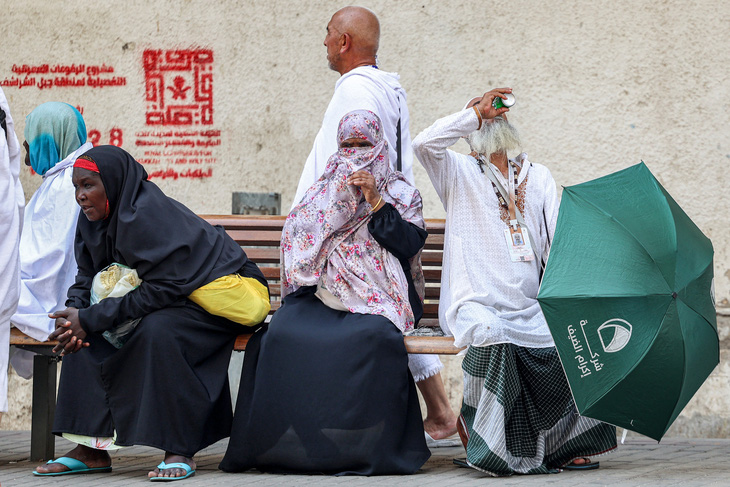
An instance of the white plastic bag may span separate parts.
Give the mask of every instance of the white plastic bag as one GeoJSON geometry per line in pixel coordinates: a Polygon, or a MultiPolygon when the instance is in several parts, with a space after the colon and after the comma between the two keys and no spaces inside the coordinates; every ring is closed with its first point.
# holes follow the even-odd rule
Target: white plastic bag
{"type": "MultiPolygon", "coordinates": [[[[122,297],[137,287],[143,282],[138,276],[137,271],[121,264],[114,263],[101,270],[93,278],[91,290],[91,304],[94,305],[107,298],[122,297]]],[[[125,322],[110,330],[106,331],[101,335],[114,346],[119,349],[127,341],[141,319],[133,319],[125,322]]]]}
{"type": "Polygon", "coordinates": [[[95,304],[108,297],[122,297],[132,290],[139,286],[142,282],[135,270],[121,264],[114,263],[108,266],[94,276],[91,291],[91,305],[95,304]]]}

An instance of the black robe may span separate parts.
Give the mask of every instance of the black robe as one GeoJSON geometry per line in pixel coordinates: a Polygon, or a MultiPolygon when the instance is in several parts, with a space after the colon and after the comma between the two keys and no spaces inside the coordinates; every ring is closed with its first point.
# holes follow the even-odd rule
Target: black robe
{"type": "Polygon", "coordinates": [[[146,445],[189,457],[201,449],[229,435],[232,415],[227,369],[236,335],[244,331],[240,325],[210,314],[186,298],[195,289],[222,276],[236,272],[266,284],[263,274],[221,227],[211,226],[182,205],[164,195],[147,177],[146,172],[131,156],[119,148],[105,146],[92,149],[84,155],[96,162],[106,191],[110,210],[109,218],[92,223],[80,215],[76,236],[77,279],[68,292],[67,306],[79,307],[79,317],[91,347],[64,357],[53,433],[69,433],[90,436],[112,436],[116,430],[118,445],[146,445]],[[114,261],[136,269],[144,283],[122,298],[108,298],[90,307],[90,288],[93,275],[114,261]],[[103,339],[100,333],[133,318],[142,318],[129,340],[119,351],[103,339]]]}
{"type": "MultiPolygon", "coordinates": [[[[219,467],[225,471],[244,471],[251,468],[267,471],[369,475],[415,473],[430,456],[425,440],[421,413],[414,382],[408,367],[408,361],[402,335],[395,325],[383,316],[337,311],[326,306],[314,295],[315,287],[304,287],[285,297],[282,306],[273,316],[270,324],[255,334],[247,345],[232,433],[227,451],[219,467]]],[[[427,232],[403,220],[395,208],[387,203],[371,219],[367,228],[379,243],[399,259],[409,282],[409,294],[416,318],[422,316],[423,307],[413,287],[407,260],[423,248],[427,232]]]]}

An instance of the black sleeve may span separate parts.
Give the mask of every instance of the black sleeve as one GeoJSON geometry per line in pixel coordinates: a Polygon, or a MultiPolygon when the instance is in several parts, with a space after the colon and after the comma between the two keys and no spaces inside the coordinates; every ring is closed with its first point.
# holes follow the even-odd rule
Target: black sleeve
{"type": "Polygon", "coordinates": [[[67,294],[66,306],[80,309],[87,308],[90,304],[90,295],[94,273],[92,258],[87,249],[77,230],[75,241],[75,256],[77,264],[77,273],[74,284],[68,289],[67,294]]]}
{"type": "Polygon", "coordinates": [[[382,246],[400,260],[409,259],[415,255],[423,248],[428,234],[427,231],[409,222],[403,220],[396,208],[390,204],[387,203],[376,212],[368,223],[368,231],[378,242],[382,246]]]}

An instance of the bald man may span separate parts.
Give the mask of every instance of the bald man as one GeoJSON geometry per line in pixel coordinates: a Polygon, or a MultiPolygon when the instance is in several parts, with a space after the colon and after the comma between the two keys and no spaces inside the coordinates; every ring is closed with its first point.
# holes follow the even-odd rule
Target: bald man
{"type": "Polygon", "coordinates": [[[412,163],[413,157],[409,127],[409,114],[406,102],[406,94],[399,82],[399,74],[381,71],[377,66],[377,53],[379,45],[380,27],[378,19],[373,12],[365,8],[349,6],[337,11],[328,23],[324,44],[326,48],[329,67],[341,75],[335,85],[335,90],[325,114],[322,126],[318,133],[302,173],[292,208],[299,203],[307,190],[322,174],[330,156],[337,151],[336,135],[339,122],[347,112],[362,109],[372,111],[378,115],[383,124],[385,138],[389,146],[389,159],[393,168],[398,170],[397,139],[397,127],[400,119],[401,171],[409,182],[413,183],[412,163]]]}
{"type": "MultiPolygon", "coordinates": [[[[341,75],[335,86],[335,91],[325,114],[322,126],[317,135],[311,152],[306,162],[292,207],[297,205],[311,185],[322,175],[329,157],[338,150],[336,137],[338,125],[343,116],[351,111],[363,109],[376,113],[382,121],[384,132],[389,148],[389,160],[394,170],[398,170],[398,127],[400,123],[400,170],[409,182],[414,183],[412,169],[413,155],[405,90],[400,86],[398,74],[381,71],[377,66],[377,56],[380,34],[380,24],[375,14],[367,8],[350,6],[337,11],[328,23],[324,44],[326,48],[329,67],[341,75]]],[[[426,404],[427,416],[424,422],[427,444],[431,447],[460,445],[459,439],[456,435],[456,419],[445,392],[440,372],[443,366],[437,355],[409,355],[409,367],[426,404]]]]}

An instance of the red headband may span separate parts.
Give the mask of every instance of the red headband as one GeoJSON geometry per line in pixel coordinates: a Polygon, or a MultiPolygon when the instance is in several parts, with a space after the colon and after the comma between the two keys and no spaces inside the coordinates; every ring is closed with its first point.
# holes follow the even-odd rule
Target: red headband
{"type": "Polygon", "coordinates": [[[75,162],[73,166],[75,168],[80,168],[89,170],[97,173],[101,173],[100,172],[95,162],[89,159],[79,157],[75,162]]]}

